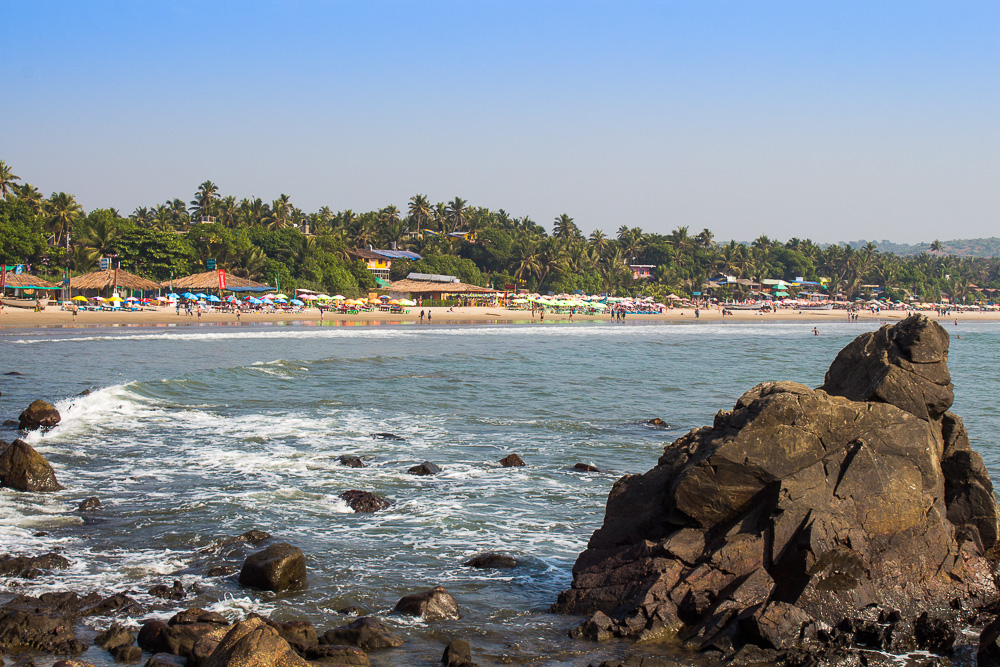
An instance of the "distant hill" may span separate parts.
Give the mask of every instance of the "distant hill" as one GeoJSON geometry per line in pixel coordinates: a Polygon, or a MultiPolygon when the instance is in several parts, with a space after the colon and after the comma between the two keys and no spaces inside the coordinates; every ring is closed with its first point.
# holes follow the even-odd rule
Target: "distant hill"
{"type": "MultiPolygon", "coordinates": [[[[1000,238],[996,237],[964,239],[940,241],[942,253],[964,257],[1000,257],[1000,238]]],[[[879,251],[905,256],[918,254],[931,251],[931,243],[905,244],[898,244],[885,240],[874,242],[879,251]]],[[[856,249],[864,247],[869,241],[863,240],[846,243],[856,249]]]]}

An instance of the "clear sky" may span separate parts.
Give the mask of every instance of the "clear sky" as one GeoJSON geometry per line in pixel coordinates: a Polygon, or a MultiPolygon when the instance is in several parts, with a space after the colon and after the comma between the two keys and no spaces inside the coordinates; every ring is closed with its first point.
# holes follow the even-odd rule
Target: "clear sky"
{"type": "Polygon", "coordinates": [[[528,216],[549,228],[555,215],[568,212],[586,234],[597,227],[612,235],[621,224],[663,234],[680,225],[711,229],[719,239],[808,237],[821,242],[861,239],[907,242],[1000,235],[1000,1],[686,0],[651,2],[565,0],[282,2],[0,0],[0,159],[45,193],[72,192],[86,209],[111,205],[124,213],[180,196],[187,201],[206,178],[218,184],[223,195],[275,198],[283,192],[301,209],[372,210],[426,193],[434,203],[460,196],[470,203],[528,216]]]}

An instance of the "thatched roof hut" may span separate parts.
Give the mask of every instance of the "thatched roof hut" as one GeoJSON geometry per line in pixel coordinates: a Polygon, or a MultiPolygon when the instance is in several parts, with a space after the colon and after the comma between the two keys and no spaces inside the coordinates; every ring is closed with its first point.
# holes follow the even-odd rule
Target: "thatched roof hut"
{"type": "MultiPolygon", "coordinates": [[[[175,291],[185,290],[192,291],[219,290],[219,271],[208,271],[187,276],[173,280],[172,286],[175,291]]],[[[226,285],[223,289],[230,291],[267,291],[273,288],[267,285],[234,275],[226,272],[225,277],[226,285]]],[[[170,281],[161,282],[161,287],[170,287],[170,281]]]]}
{"type": "Polygon", "coordinates": [[[477,295],[496,294],[496,290],[458,282],[433,281],[425,280],[415,280],[407,278],[392,282],[389,291],[395,294],[414,296],[435,300],[443,299],[445,295],[477,295]]]}
{"type": "Polygon", "coordinates": [[[157,291],[161,288],[158,283],[117,268],[117,279],[113,268],[108,270],[97,271],[70,278],[70,288],[80,290],[100,290],[110,288],[117,284],[117,287],[125,289],[147,291],[157,291]]]}
{"type": "Polygon", "coordinates": [[[8,271],[6,274],[5,285],[7,288],[18,289],[60,289],[60,285],[51,282],[29,274],[24,273],[18,274],[8,271]]]}

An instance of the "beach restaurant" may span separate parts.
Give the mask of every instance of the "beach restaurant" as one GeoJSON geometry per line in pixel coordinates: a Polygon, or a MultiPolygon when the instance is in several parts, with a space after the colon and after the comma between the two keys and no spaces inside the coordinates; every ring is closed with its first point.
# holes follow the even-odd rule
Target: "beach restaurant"
{"type": "Polygon", "coordinates": [[[3,271],[4,275],[0,279],[1,286],[0,297],[5,305],[23,307],[32,307],[37,299],[48,303],[48,291],[61,289],[59,285],[26,273],[15,273],[11,271],[3,271]],[[6,290],[13,290],[13,297],[7,297],[6,290]]]}
{"type": "Polygon", "coordinates": [[[142,292],[159,292],[160,286],[155,282],[118,268],[95,271],[70,278],[70,292],[76,291],[77,295],[90,296],[99,296],[101,291],[111,289],[116,291],[120,289],[142,292]],[[92,292],[92,294],[81,294],[85,292],[92,292]]]}
{"type": "Polygon", "coordinates": [[[458,278],[451,276],[432,274],[410,273],[407,278],[392,282],[388,290],[389,295],[395,298],[418,298],[437,301],[455,298],[465,301],[475,298],[489,298],[502,293],[496,290],[463,283],[458,278]]]}
{"type": "Polygon", "coordinates": [[[165,281],[159,284],[164,288],[170,288],[174,291],[204,292],[216,290],[220,291],[262,293],[276,290],[273,287],[231,274],[221,270],[213,270],[190,275],[170,281],[165,281]]]}

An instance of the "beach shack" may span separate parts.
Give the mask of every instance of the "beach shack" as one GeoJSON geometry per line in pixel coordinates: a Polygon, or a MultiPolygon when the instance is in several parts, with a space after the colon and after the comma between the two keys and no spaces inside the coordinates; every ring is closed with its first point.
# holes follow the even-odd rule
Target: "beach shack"
{"type": "Polygon", "coordinates": [[[62,289],[59,285],[27,273],[16,273],[12,271],[6,271],[4,266],[3,274],[0,278],[0,300],[5,306],[30,308],[39,305],[44,306],[48,304],[50,291],[62,289]]]}
{"type": "Polygon", "coordinates": [[[274,287],[245,278],[233,275],[221,269],[188,275],[184,277],[160,283],[160,287],[171,289],[176,292],[200,292],[219,291],[259,293],[274,291],[274,287]]]}
{"type": "Polygon", "coordinates": [[[439,301],[451,299],[457,299],[461,301],[469,301],[475,298],[487,299],[503,293],[496,290],[463,283],[456,277],[452,276],[433,274],[411,273],[406,278],[392,282],[389,288],[389,295],[394,298],[420,299],[439,301]]]}
{"type": "Polygon", "coordinates": [[[123,289],[132,292],[157,292],[161,289],[158,283],[118,268],[96,271],[70,278],[70,290],[77,295],[89,297],[99,296],[102,291],[110,290],[116,292],[123,289]]]}

